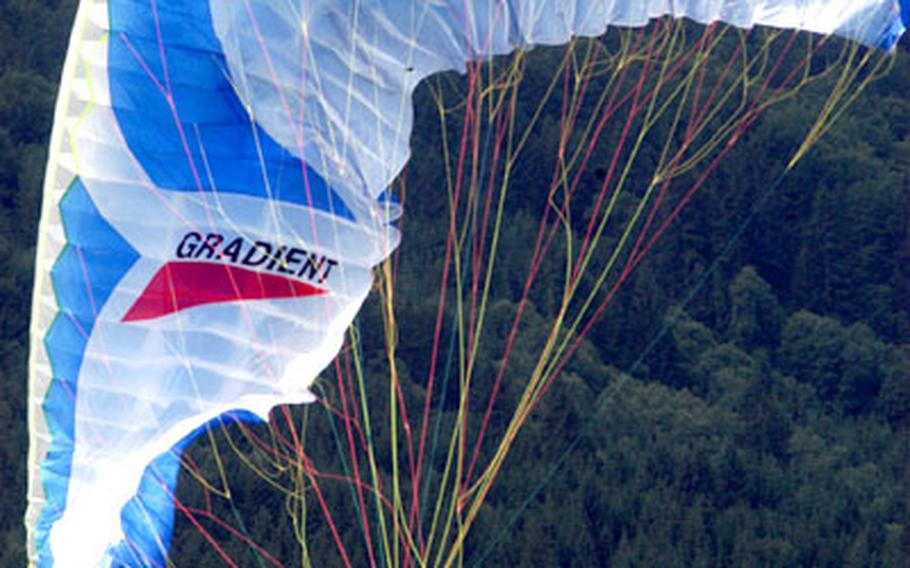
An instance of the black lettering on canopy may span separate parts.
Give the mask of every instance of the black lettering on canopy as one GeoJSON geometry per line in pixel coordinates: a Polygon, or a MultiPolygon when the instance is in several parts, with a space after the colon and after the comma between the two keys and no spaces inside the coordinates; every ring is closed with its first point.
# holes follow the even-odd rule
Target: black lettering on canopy
{"type": "Polygon", "coordinates": [[[322,276],[319,280],[320,283],[324,283],[328,278],[332,268],[338,265],[337,261],[333,259],[327,259],[327,265],[325,271],[322,276]]]}
{"type": "Polygon", "coordinates": [[[199,248],[196,253],[195,258],[200,258],[205,253],[207,259],[211,259],[215,256],[217,247],[222,243],[224,239],[222,235],[215,233],[209,233],[199,248]]]}
{"type": "Polygon", "coordinates": [[[296,248],[290,248],[285,256],[285,261],[279,270],[283,273],[288,274],[295,274],[295,265],[302,261],[302,256],[306,255],[306,251],[296,248]]]}
{"type": "Polygon", "coordinates": [[[338,260],[299,248],[265,241],[248,241],[242,236],[226,236],[213,232],[205,234],[195,231],[185,233],[175,249],[176,259],[190,259],[211,260],[227,264],[236,264],[282,274],[291,275],[297,278],[323,283],[327,281],[334,268],[340,264],[338,260]]]}
{"type": "Polygon", "coordinates": [[[241,263],[247,266],[259,266],[266,262],[270,257],[272,249],[272,245],[268,242],[257,241],[249,250],[241,263]]]}
{"type": "Polygon", "coordinates": [[[298,275],[302,277],[306,271],[307,273],[306,277],[311,280],[316,280],[321,271],[322,265],[326,260],[325,256],[319,257],[314,253],[307,253],[305,262],[298,275]]]}
{"type": "Polygon", "coordinates": [[[221,257],[224,258],[229,259],[231,263],[238,263],[243,246],[243,237],[237,237],[230,242],[227,246],[225,246],[221,253],[221,257]]]}
{"type": "Polygon", "coordinates": [[[191,258],[196,251],[199,244],[203,238],[201,234],[197,232],[187,232],[181,241],[178,245],[176,251],[176,257],[181,259],[186,258],[191,258]]]}
{"type": "Polygon", "coordinates": [[[267,267],[268,270],[275,270],[276,266],[280,267],[282,262],[282,258],[287,248],[286,246],[279,246],[273,255],[272,254],[271,260],[267,267]]]}

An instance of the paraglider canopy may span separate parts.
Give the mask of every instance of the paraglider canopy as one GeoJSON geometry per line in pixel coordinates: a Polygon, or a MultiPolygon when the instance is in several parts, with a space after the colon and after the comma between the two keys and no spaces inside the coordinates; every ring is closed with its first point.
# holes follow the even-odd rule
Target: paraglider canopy
{"type": "MultiPolygon", "coordinates": [[[[180,450],[209,422],[237,409],[264,420],[275,405],[313,401],[312,382],[340,351],[346,331],[372,287],[371,271],[399,245],[399,204],[386,192],[410,157],[414,90],[424,78],[448,70],[463,72],[475,62],[539,45],[562,45],[574,37],[597,37],[612,28],[641,27],[662,16],[743,28],[759,25],[837,35],[884,50],[892,49],[907,26],[908,0],[773,0],[606,2],[600,0],[450,1],[409,0],[376,2],[315,1],[81,0],[62,82],[49,161],[38,247],[30,367],[31,444],[28,525],[30,561],[41,566],[146,565],[163,564],[170,537],[180,450]]],[[[705,145],[713,150],[740,135],[757,102],[741,118],[705,145]]],[[[640,47],[655,57],[659,41],[645,42],[640,47]]]]}

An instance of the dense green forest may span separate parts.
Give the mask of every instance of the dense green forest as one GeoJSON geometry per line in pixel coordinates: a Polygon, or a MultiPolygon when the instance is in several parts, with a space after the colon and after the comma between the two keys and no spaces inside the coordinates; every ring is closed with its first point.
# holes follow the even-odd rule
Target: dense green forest
{"type": "MultiPolygon", "coordinates": [[[[903,566],[910,562],[910,437],[910,50],[905,39],[890,73],[871,87],[778,188],[771,174],[790,158],[775,149],[793,147],[805,133],[805,114],[813,112],[801,97],[775,107],[751,129],[743,149],[727,159],[622,290],[522,432],[465,546],[465,564],[504,566],[903,566]]],[[[29,305],[38,210],[56,89],[75,0],[5,0],[0,7],[0,354],[0,484],[0,567],[23,564],[27,434],[26,409],[29,305]]],[[[401,376],[406,388],[419,390],[436,306],[433,290],[446,228],[438,222],[438,208],[425,188],[439,183],[437,158],[418,154],[407,172],[414,190],[406,204],[399,298],[401,376]]],[[[239,460],[225,465],[234,483],[228,518],[242,510],[244,531],[288,566],[302,562],[283,495],[271,493],[239,460]]],[[[543,198],[510,200],[488,328],[507,330],[527,268],[527,234],[533,231],[543,198]]],[[[223,566],[223,562],[185,519],[178,516],[172,558],[176,566],[223,566]]],[[[413,147],[436,147],[440,138],[427,88],[419,92],[413,147]]],[[[315,508],[307,518],[311,556],[333,566],[339,558],[315,508]]],[[[535,342],[535,327],[552,315],[552,289],[536,287],[523,340],[535,342]]],[[[329,425],[314,409],[308,451],[315,460],[332,458],[329,425]]],[[[517,185],[534,190],[536,157],[555,152],[544,124],[517,185]]],[[[367,306],[360,325],[368,347],[382,328],[375,301],[367,306]]],[[[249,548],[230,541],[224,546],[241,566],[259,566],[249,548]]],[[[187,502],[206,498],[188,475],[180,483],[180,498],[187,502]]],[[[360,530],[352,513],[335,517],[344,534],[360,530]]],[[[512,367],[518,375],[528,366],[519,347],[512,367]]],[[[203,469],[210,455],[201,441],[194,450],[203,469]]],[[[346,487],[327,494],[331,503],[348,499],[346,487]]],[[[482,352],[479,365],[493,367],[496,352],[482,352]]],[[[366,565],[362,551],[354,551],[355,565],[366,565]]],[[[366,355],[378,367],[381,351],[366,355]]],[[[388,388],[377,380],[377,398],[388,388]]]]}

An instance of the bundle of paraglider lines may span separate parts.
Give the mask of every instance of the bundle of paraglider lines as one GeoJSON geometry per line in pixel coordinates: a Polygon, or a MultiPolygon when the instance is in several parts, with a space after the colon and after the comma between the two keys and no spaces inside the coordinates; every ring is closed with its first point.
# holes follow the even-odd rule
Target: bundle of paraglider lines
{"type": "MultiPolygon", "coordinates": [[[[204,525],[211,522],[242,541],[245,532],[175,498],[178,473],[204,477],[181,453],[199,433],[233,420],[256,452],[298,468],[300,491],[314,495],[337,549],[337,558],[312,562],[354,564],[349,548],[323,493],[326,480],[348,481],[365,551],[357,556],[372,565],[449,565],[463,562],[463,544],[519,430],[630,274],[765,110],[822,77],[830,87],[803,142],[781,167],[789,171],[871,80],[883,74],[910,16],[907,0],[655,0],[631,2],[599,0],[81,0],[61,84],[43,200],[31,332],[28,554],[36,566],[157,566],[166,564],[176,514],[185,516],[228,564],[237,565],[204,525]],[[403,232],[415,89],[448,71],[452,88],[432,88],[443,134],[438,148],[414,148],[440,155],[442,187],[413,188],[434,194],[445,238],[430,361],[419,399],[401,385],[395,315],[396,251],[403,232]],[[527,235],[530,263],[493,375],[477,378],[478,357],[505,218],[507,197],[523,192],[510,183],[545,119],[558,126],[537,234],[527,235]],[[539,342],[525,377],[506,371],[535,282],[556,257],[563,287],[547,337],[539,342]],[[304,434],[287,405],[317,402],[338,417],[344,472],[334,475],[304,452],[304,434]],[[364,367],[355,318],[371,291],[381,310],[388,372],[378,390],[364,367]],[[535,72],[534,46],[561,46],[535,101],[522,96],[524,80],[535,72]],[[432,421],[443,368],[459,380],[453,421],[432,421]],[[383,425],[370,423],[371,397],[385,390],[388,416],[383,425]],[[606,154],[594,189],[579,190],[594,154],[606,154]],[[389,429],[392,442],[382,456],[371,440],[377,428],[389,429]],[[620,215],[623,191],[633,189],[639,200],[620,215]],[[501,408],[501,392],[518,391],[511,409],[501,408]],[[437,453],[440,432],[451,432],[446,452],[437,453]],[[483,391],[486,402],[467,412],[476,391],[483,391]],[[256,422],[268,423],[270,440],[254,432],[256,422]],[[446,344],[458,363],[444,365],[446,344]],[[645,159],[651,179],[638,174],[645,159]]],[[[265,565],[282,561],[250,541],[265,565]]]]}

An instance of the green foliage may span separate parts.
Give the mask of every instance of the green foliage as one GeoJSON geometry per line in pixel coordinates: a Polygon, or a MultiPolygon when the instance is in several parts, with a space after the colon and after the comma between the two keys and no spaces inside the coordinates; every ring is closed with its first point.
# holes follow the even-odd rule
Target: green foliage
{"type": "Polygon", "coordinates": [[[767,348],[775,346],[778,342],[779,333],[784,314],[782,308],[768,283],[760,277],[754,267],[745,267],[730,284],[731,310],[728,334],[733,341],[742,348],[749,350],[762,347],[767,348]]]}
{"type": "Polygon", "coordinates": [[[809,312],[801,311],[790,317],[783,330],[780,354],[780,366],[782,371],[792,375],[799,380],[815,386],[823,400],[833,400],[838,391],[843,369],[843,361],[841,355],[845,345],[846,335],[843,326],[834,319],[818,316],[809,312]]]}
{"type": "Polygon", "coordinates": [[[901,358],[895,348],[881,341],[869,327],[861,322],[845,328],[835,320],[806,312],[800,312],[790,317],[784,328],[779,357],[781,370],[792,375],[799,380],[813,385],[823,400],[834,403],[841,411],[851,414],[871,412],[879,405],[896,405],[892,412],[900,412],[902,395],[895,376],[901,358]],[[879,395],[887,377],[890,401],[879,400],[879,395]]]}
{"type": "Polygon", "coordinates": [[[26,488],[27,424],[26,420],[28,331],[36,230],[46,152],[59,71],[75,5],[73,0],[58,1],[6,0],[0,4],[0,429],[4,434],[0,439],[0,483],[4,489],[0,494],[0,566],[22,565],[25,553],[23,523],[26,488]]]}
{"type": "Polygon", "coordinates": [[[906,346],[893,351],[890,358],[883,367],[884,377],[880,395],[881,410],[886,418],[896,425],[904,422],[904,427],[910,427],[910,402],[910,383],[907,379],[907,370],[910,366],[910,350],[906,346]]]}

